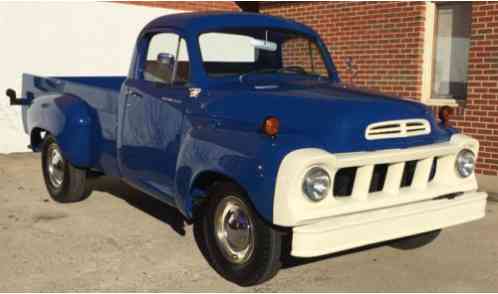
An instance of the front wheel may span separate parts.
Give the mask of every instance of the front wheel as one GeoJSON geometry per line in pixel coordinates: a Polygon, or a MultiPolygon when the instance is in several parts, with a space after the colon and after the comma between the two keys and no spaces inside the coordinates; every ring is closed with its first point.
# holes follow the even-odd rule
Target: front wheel
{"type": "Polygon", "coordinates": [[[226,279],[242,286],[257,285],[272,278],[280,268],[281,247],[282,237],[280,233],[261,219],[246,199],[244,193],[238,186],[231,183],[222,183],[216,185],[211,189],[208,202],[201,217],[194,225],[200,227],[207,251],[207,258],[216,271],[226,279]]]}
{"type": "Polygon", "coordinates": [[[75,202],[83,200],[89,196],[91,191],[87,182],[87,174],[86,170],[77,168],[72,165],[64,158],[60,149],[54,137],[49,135],[45,140],[42,150],[42,169],[46,186],[47,189],[52,199],[58,202],[65,203],[75,202]]]}

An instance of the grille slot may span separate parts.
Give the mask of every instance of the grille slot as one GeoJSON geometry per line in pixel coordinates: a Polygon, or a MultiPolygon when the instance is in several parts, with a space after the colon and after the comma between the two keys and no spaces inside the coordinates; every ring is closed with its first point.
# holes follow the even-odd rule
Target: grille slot
{"type": "Polygon", "coordinates": [[[369,193],[373,193],[375,192],[382,191],[384,187],[384,185],[386,178],[388,166],[388,164],[375,165],[372,175],[371,183],[370,184],[369,193]]]}
{"type": "Polygon", "coordinates": [[[397,123],[393,124],[389,124],[385,125],[384,124],[372,127],[371,130],[371,131],[375,131],[387,129],[394,128],[399,128],[400,125],[397,123]]]}
{"type": "Polygon", "coordinates": [[[424,119],[410,119],[408,120],[403,120],[387,121],[376,123],[370,124],[367,128],[365,132],[365,136],[367,140],[374,140],[394,138],[400,138],[428,134],[432,131],[429,122],[424,119]]]}
{"type": "Polygon", "coordinates": [[[334,185],[334,196],[339,197],[344,197],[351,196],[356,175],[357,167],[351,167],[349,168],[343,168],[338,171],[335,176],[334,185]]]}
{"type": "Polygon", "coordinates": [[[437,171],[438,159],[439,158],[435,157],[432,164],[431,169],[430,175],[429,177],[429,181],[430,183],[433,179],[434,181],[435,176],[437,171]]]}
{"type": "Polygon", "coordinates": [[[401,187],[406,187],[411,186],[415,172],[417,161],[415,160],[411,161],[406,162],[405,167],[403,173],[401,184],[401,187]]]}

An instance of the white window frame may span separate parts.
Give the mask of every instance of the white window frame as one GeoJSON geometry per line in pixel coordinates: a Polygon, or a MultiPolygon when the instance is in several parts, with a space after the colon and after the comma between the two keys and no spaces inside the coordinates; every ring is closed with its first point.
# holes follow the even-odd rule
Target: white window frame
{"type": "Polygon", "coordinates": [[[425,22],[424,41],[423,58],[422,81],[421,100],[424,104],[432,106],[446,106],[455,107],[459,106],[458,100],[454,99],[432,97],[432,90],[434,74],[434,60],[436,36],[437,14],[437,3],[431,1],[426,3],[425,22]]]}

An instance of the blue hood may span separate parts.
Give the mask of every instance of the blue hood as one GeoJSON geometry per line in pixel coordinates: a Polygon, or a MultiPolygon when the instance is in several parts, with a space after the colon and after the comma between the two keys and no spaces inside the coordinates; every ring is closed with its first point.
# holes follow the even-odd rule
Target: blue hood
{"type": "Polygon", "coordinates": [[[223,90],[212,89],[210,97],[218,97],[209,102],[206,108],[209,115],[218,118],[227,125],[233,126],[237,125],[243,128],[255,129],[260,126],[265,117],[272,115],[278,117],[281,123],[281,135],[307,137],[313,144],[332,152],[349,152],[411,147],[441,142],[449,140],[450,133],[439,128],[434,119],[433,112],[420,103],[382,95],[355,89],[345,88],[339,85],[324,81],[308,80],[294,81],[286,82],[246,85],[239,83],[234,83],[228,86],[224,85],[223,90]],[[404,138],[388,139],[369,141],[365,139],[365,130],[369,124],[381,121],[423,118],[430,122],[432,131],[427,135],[404,138]]]}

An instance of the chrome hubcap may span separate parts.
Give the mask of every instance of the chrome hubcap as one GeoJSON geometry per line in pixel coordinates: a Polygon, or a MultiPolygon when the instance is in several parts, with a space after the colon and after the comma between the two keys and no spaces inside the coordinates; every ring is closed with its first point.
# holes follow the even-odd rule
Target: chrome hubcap
{"type": "Polygon", "coordinates": [[[59,150],[55,145],[50,146],[48,151],[47,162],[48,174],[51,185],[55,188],[59,188],[62,184],[64,179],[64,161],[62,156],[59,150]]]}
{"type": "Polygon", "coordinates": [[[215,217],[215,233],[218,245],[222,253],[230,262],[240,264],[246,262],[252,255],[254,248],[254,229],[252,221],[249,215],[249,209],[244,203],[237,198],[232,196],[230,196],[223,199],[219,204],[216,210],[215,217]]]}

